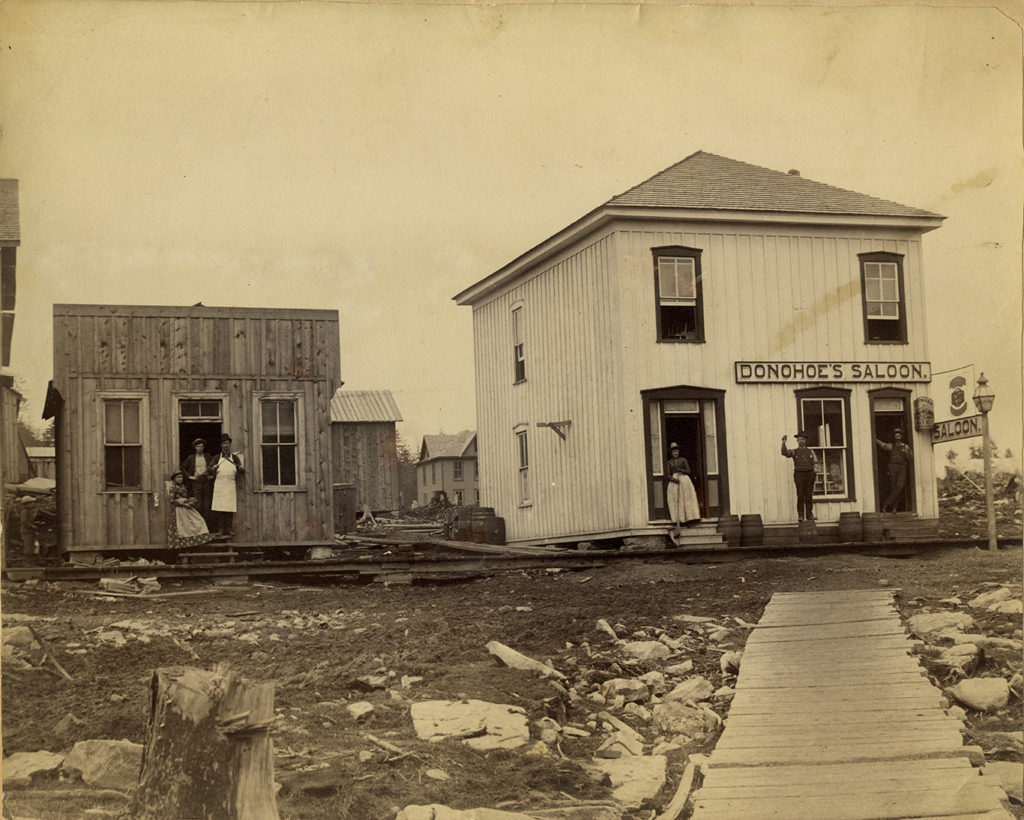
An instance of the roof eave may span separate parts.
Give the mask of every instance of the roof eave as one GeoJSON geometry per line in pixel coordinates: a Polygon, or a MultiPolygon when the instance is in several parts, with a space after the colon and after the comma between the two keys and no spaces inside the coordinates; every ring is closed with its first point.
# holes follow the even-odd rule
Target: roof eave
{"type": "Polygon", "coordinates": [[[473,305],[525,271],[541,263],[611,221],[651,219],[682,220],[689,222],[741,222],[765,224],[789,224],[847,226],[866,226],[915,230],[922,233],[939,228],[946,217],[939,215],[899,215],[841,214],[783,211],[698,209],[644,206],[602,206],[586,215],[452,298],[459,305],[473,305]]]}

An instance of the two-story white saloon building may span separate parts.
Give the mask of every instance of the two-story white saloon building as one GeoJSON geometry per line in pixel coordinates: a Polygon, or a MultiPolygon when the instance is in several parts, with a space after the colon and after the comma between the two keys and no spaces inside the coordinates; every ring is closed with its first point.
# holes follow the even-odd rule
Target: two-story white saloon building
{"type": "Polygon", "coordinates": [[[937,524],[937,499],[929,431],[914,410],[929,401],[930,372],[926,336],[922,235],[942,224],[939,215],[701,151],[605,203],[453,298],[473,308],[481,501],[505,519],[508,542],[566,542],[665,533],[668,523],[663,472],[669,443],[678,442],[691,467],[706,522],[726,514],[760,514],[768,534],[795,530],[797,512],[791,460],[780,456],[781,436],[805,431],[819,462],[814,511],[820,526],[836,521],[842,512],[880,512],[888,492],[887,451],[875,444],[900,427],[915,455],[902,505],[925,532],[937,524]]]}

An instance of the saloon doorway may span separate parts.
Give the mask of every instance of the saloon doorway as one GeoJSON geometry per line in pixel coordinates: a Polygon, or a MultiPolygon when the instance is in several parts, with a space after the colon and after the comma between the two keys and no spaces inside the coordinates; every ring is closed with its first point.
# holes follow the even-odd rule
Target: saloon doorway
{"type": "Polygon", "coordinates": [[[681,455],[688,461],[703,518],[715,518],[728,511],[727,477],[725,472],[724,393],[700,388],[679,387],[643,393],[647,442],[647,479],[649,520],[666,520],[669,516],[665,487],[665,466],[670,446],[673,442],[679,445],[681,455]]]}
{"type": "MultiPolygon", "coordinates": [[[[911,433],[908,396],[900,392],[888,390],[871,393],[871,407],[874,460],[875,509],[881,511],[892,490],[889,474],[889,459],[891,451],[879,445],[879,441],[891,446],[893,439],[893,433],[898,429],[902,431],[904,442],[913,449],[913,437],[911,433]]],[[[895,502],[897,511],[916,512],[916,498],[913,467],[912,460],[906,474],[905,486],[895,502]]]]}

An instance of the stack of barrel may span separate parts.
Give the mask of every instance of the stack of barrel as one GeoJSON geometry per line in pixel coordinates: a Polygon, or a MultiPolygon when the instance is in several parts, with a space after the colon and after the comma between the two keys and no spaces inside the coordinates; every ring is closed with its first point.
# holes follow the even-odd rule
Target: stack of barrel
{"type": "Polygon", "coordinates": [[[465,506],[458,508],[452,531],[452,539],[458,541],[466,541],[483,544],[500,545],[505,544],[505,522],[503,518],[496,516],[494,508],[478,506],[465,506]]]}

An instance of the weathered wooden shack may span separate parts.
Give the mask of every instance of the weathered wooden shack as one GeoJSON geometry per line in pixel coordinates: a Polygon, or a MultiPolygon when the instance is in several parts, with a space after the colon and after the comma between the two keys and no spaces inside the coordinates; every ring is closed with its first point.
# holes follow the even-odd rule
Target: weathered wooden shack
{"type": "MultiPolygon", "coordinates": [[[[346,508],[350,503],[353,513],[367,507],[373,512],[392,511],[400,507],[399,479],[396,423],[403,420],[391,391],[386,390],[356,391],[338,388],[331,401],[331,421],[334,447],[333,456],[337,469],[338,480],[342,487],[346,508]]],[[[341,530],[348,529],[353,517],[346,512],[342,516],[341,530]]]]}
{"type": "Polygon", "coordinates": [[[901,427],[914,457],[902,510],[926,531],[938,520],[930,431],[913,412],[930,394],[921,235],[942,225],[937,214],[700,151],[598,207],[454,297],[473,310],[481,500],[505,518],[509,542],[578,540],[664,533],[669,522],[665,491],[667,450],[677,442],[693,471],[704,520],[713,524],[722,514],[759,515],[768,529],[797,527],[792,461],[780,456],[780,436],[805,431],[819,464],[814,491],[816,518],[834,526],[842,512],[880,513],[888,492],[887,452],[876,444],[901,427]]]}
{"type": "Polygon", "coordinates": [[[238,482],[238,511],[235,517],[235,544],[256,547],[326,543],[333,537],[335,465],[332,455],[330,401],[341,381],[338,315],[336,311],[188,306],[54,305],[54,375],[48,406],[55,415],[60,550],[67,552],[137,551],[166,545],[164,482],[190,452],[193,439],[205,439],[209,452],[217,452],[222,433],[232,436],[231,450],[241,454],[246,470],[238,482]]]}

